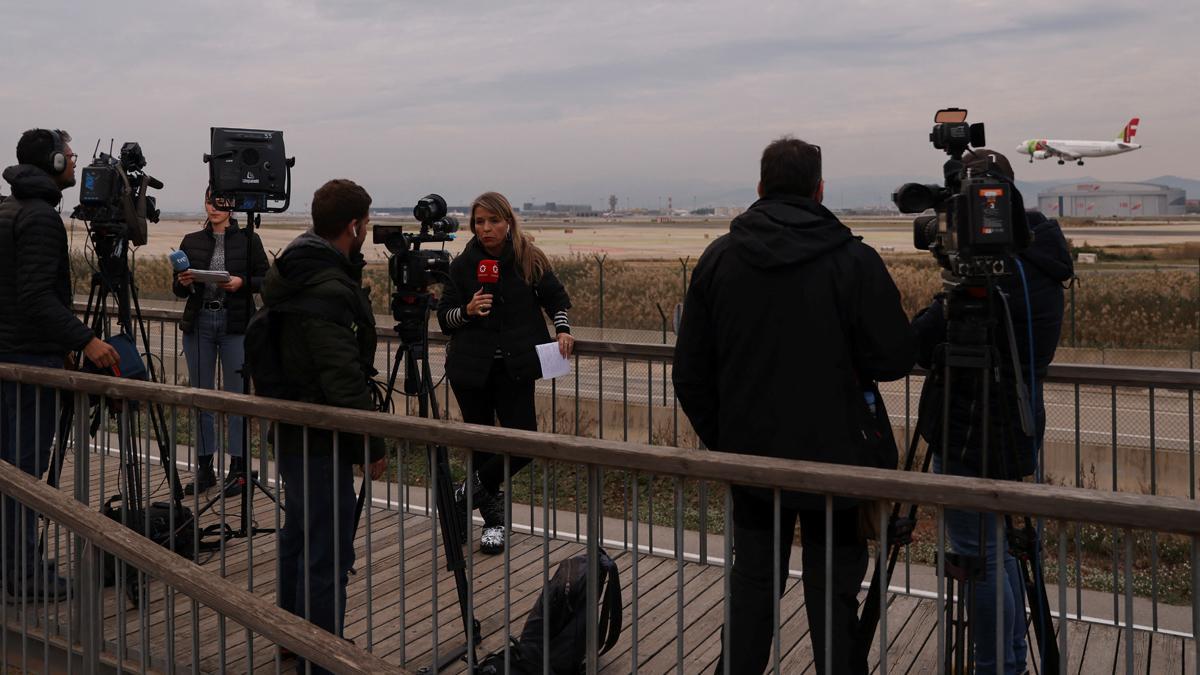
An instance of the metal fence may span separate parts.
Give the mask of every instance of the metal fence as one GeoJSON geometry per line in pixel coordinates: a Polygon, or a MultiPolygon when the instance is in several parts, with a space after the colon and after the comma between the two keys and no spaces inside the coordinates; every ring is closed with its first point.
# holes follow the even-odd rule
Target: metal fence
{"type": "MultiPolygon", "coordinates": [[[[1064,672],[1124,669],[1129,673],[1200,669],[1191,638],[1200,608],[1194,595],[1200,507],[1194,500],[1078,487],[999,482],[775,460],[600,439],[517,431],[357,411],[1,364],[0,377],[9,391],[54,392],[53,418],[67,402],[98,415],[93,430],[78,420],[58,492],[39,486],[6,465],[0,467],[0,489],[49,525],[39,565],[71,580],[77,590],[64,601],[19,601],[4,607],[6,665],[26,666],[31,655],[57,649],[82,655],[81,670],[119,661],[133,671],[282,671],[291,663],[276,645],[334,667],[376,668],[378,657],[393,668],[427,666],[466,641],[436,517],[438,484],[430,479],[430,443],[451,447],[456,469],[471,468],[470,448],[504,455],[505,517],[516,532],[502,556],[482,556],[470,544],[465,550],[466,606],[480,624],[481,650],[516,658],[509,641],[559,561],[607,548],[621,570],[624,631],[616,648],[600,657],[594,632],[589,632],[588,672],[710,672],[722,646],[721,626],[730,623],[731,550],[730,484],[765,486],[774,497],[773,519],[779,523],[783,490],[825,495],[825,521],[832,520],[834,497],[920,504],[927,555],[914,543],[891,587],[880,588],[882,612],[870,659],[880,672],[938,668],[944,654],[962,642],[940,609],[947,600],[944,520],[948,508],[1016,514],[1044,519],[1050,596],[1064,672]],[[391,470],[382,480],[363,482],[367,504],[352,552],[333,546],[333,558],[356,557],[344,609],[350,645],[311,636],[270,609],[281,585],[275,533],[226,539],[206,551],[198,534],[184,548],[192,564],[129,536],[94,513],[108,498],[139,486],[149,502],[163,501],[171,475],[194,456],[196,418],[209,410],[224,424],[241,415],[258,431],[251,460],[266,488],[228,497],[220,491],[197,525],[219,534],[246,525],[272,530],[283,526],[277,451],[304,453],[307,446],[280,448],[280,423],[300,425],[306,434],[335,429],[387,439],[391,470]],[[1159,550],[1169,553],[1170,602],[1139,584],[1159,550]],[[1111,584],[1111,615],[1087,588],[1087,575],[1103,575],[1111,584]],[[165,458],[150,427],[152,406],[162,406],[167,432],[165,458]],[[520,455],[536,459],[529,468],[513,474],[509,462],[520,455]],[[117,569],[111,589],[100,586],[105,569],[117,569]]],[[[771,666],[775,672],[802,672],[817,651],[833,646],[809,644],[809,617],[830,614],[831,596],[818,608],[805,604],[795,555],[787,576],[774,576],[771,666]]],[[[1113,390],[1135,383],[1177,387],[1176,373],[1105,372],[1113,390]]],[[[885,507],[866,509],[882,533],[871,554],[877,562],[888,548],[885,507]]],[[[334,445],[347,472],[365,459],[365,444],[334,445]]],[[[1067,385],[1097,374],[1078,367],[1056,374],[1067,385]]],[[[617,345],[580,345],[582,353],[617,352],[617,345]]],[[[593,565],[587,579],[590,599],[601,582],[593,565]]],[[[787,551],[793,543],[775,535],[773,550],[787,551]]],[[[199,512],[203,497],[192,495],[185,504],[199,512]]],[[[646,364],[647,353],[625,356],[646,364]]]]}

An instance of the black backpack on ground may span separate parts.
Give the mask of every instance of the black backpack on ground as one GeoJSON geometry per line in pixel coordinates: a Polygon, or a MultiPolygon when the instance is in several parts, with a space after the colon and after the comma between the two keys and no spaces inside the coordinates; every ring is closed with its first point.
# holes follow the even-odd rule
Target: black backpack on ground
{"type": "MultiPolygon", "coordinates": [[[[568,559],[559,564],[547,587],[543,590],[528,615],[519,639],[512,639],[509,654],[510,673],[522,675],[574,675],[585,672],[587,640],[587,555],[580,555],[568,559]],[[543,623],[549,624],[550,673],[543,672],[543,623]]],[[[622,610],[621,587],[616,563],[601,549],[598,558],[598,602],[600,615],[597,621],[599,654],[604,654],[616,644],[622,630],[622,610]]],[[[504,652],[500,651],[490,655],[481,663],[480,672],[485,674],[504,673],[504,652]]]]}

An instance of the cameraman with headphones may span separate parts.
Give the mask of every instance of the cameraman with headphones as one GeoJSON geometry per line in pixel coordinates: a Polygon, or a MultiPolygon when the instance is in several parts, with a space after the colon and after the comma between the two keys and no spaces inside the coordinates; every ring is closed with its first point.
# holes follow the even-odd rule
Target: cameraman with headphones
{"type": "MultiPolygon", "coordinates": [[[[23,133],[16,147],[18,163],[5,169],[2,177],[10,184],[12,195],[0,207],[0,362],[63,369],[71,352],[81,351],[87,359],[102,369],[119,365],[117,350],[97,337],[72,311],[73,295],[67,233],[58,209],[64,189],[74,186],[77,155],[70,150],[70,135],[61,130],[33,129],[23,133]]],[[[0,393],[0,458],[41,479],[48,467],[50,445],[57,419],[55,390],[4,381],[0,393]]],[[[9,594],[31,598],[65,598],[68,584],[51,569],[45,576],[38,560],[35,516],[6,496],[3,550],[9,594]]]]}

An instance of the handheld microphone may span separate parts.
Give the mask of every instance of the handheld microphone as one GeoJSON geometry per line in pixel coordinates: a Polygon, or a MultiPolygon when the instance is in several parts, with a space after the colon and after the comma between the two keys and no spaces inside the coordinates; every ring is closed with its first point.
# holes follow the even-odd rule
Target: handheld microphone
{"type": "Polygon", "coordinates": [[[493,294],[499,279],[499,264],[498,260],[487,259],[481,260],[477,268],[477,280],[482,286],[484,294],[493,294]]]}
{"type": "MultiPolygon", "coordinates": [[[[190,261],[186,253],[181,250],[177,250],[170,253],[168,256],[169,261],[175,274],[179,274],[190,269],[190,261]]],[[[188,288],[191,294],[195,294],[195,286],[194,284],[188,288]]]]}
{"type": "Polygon", "coordinates": [[[190,267],[190,261],[186,253],[181,250],[172,251],[172,252],[167,256],[175,273],[180,273],[189,269],[190,267]]]}

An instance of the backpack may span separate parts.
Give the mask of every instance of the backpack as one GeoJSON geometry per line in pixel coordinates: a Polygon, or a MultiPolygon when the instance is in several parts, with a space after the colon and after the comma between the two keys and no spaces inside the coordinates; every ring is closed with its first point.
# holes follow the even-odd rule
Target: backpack
{"type": "Polygon", "coordinates": [[[286,373],[280,352],[281,338],[282,312],[264,306],[256,311],[249,320],[244,335],[244,366],[247,370],[254,387],[254,393],[259,396],[284,399],[289,398],[293,388],[286,373]]]}
{"type": "MultiPolygon", "coordinates": [[[[587,640],[587,576],[588,556],[580,555],[568,559],[559,564],[548,586],[544,588],[527,616],[519,639],[512,639],[509,654],[510,672],[525,675],[574,675],[585,672],[587,640]],[[549,674],[543,671],[543,624],[549,624],[549,674]]],[[[599,550],[598,564],[599,580],[598,596],[600,617],[597,623],[599,654],[604,654],[616,644],[622,630],[622,613],[621,586],[616,564],[603,550],[599,550]]],[[[488,656],[480,665],[480,672],[489,675],[505,672],[503,650],[488,656]]]]}

